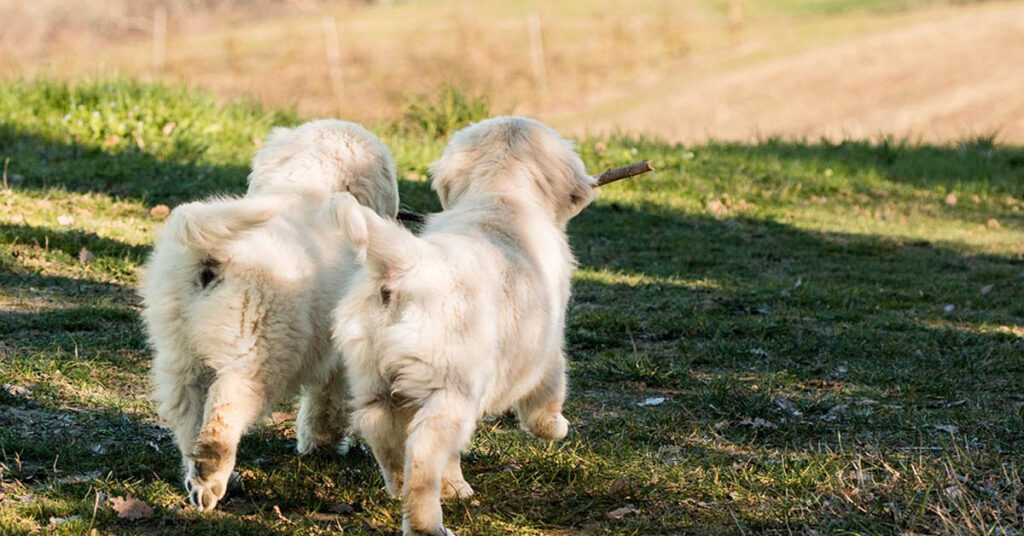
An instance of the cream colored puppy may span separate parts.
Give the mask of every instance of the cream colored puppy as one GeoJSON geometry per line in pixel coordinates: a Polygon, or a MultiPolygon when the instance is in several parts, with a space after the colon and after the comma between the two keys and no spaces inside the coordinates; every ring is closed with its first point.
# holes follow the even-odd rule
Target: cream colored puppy
{"type": "Polygon", "coordinates": [[[346,193],[334,196],[332,204],[339,225],[365,257],[366,267],[354,276],[335,313],[334,338],[344,358],[354,405],[353,424],[372,449],[390,492],[403,498],[403,530],[405,534],[450,535],[442,523],[441,496],[472,494],[460,471],[460,453],[466,448],[479,418],[515,408],[522,427],[542,439],[559,440],[567,434],[568,423],[561,413],[566,392],[563,331],[574,261],[565,232],[567,222],[593,200],[595,183],[571,145],[547,126],[526,119],[505,117],[483,121],[456,133],[439,161],[433,166],[434,186],[445,210],[431,217],[419,237],[367,209],[346,193]]]}
{"type": "Polygon", "coordinates": [[[371,133],[352,123],[327,120],[308,123],[294,129],[275,129],[254,159],[247,196],[186,204],[174,209],[147,264],[140,291],[144,304],[143,318],[155,353],[152,369],[159,415],[173,431],[182,456],[189,499],[201,512],[214,508],[227,489],[240,437],[277,399],[303,392],[297,426],[299,452],[321,446],[344,445],[348,424],[342,366],[330,343],[330,314],[354,266],[354,252],[323,209],[333,193],[348,192],[379,217],[394,218],[398,205],[394,163],[387,148],[371,133]]]}

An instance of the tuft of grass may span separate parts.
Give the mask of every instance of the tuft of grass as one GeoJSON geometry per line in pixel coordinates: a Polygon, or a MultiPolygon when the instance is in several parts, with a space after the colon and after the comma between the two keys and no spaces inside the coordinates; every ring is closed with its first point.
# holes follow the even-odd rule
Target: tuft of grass
{"type": "Polygon", "coordinates": [[[470,124],[492,116],[492,107],[489,97],[471,94],[455,86],[449,84],[442,87],[434,97],[418,96],[410,97],[404,106],[402,115],[401,124],[414,133],[419,133],[430,138],[440,138],[445,137],[470,124]]]}
{"type": "MultiPolygon", "coordinates": [[[[573,426],[567,441],[550,445],[523,434],[509,414],[483,422],[462,462],[475,499],[445,504],[447,522],[459,534],[1017,534],[1024,523],[1020,499],[1024,494],[1024,328],[1024,149],[977,139],[942,147],[894,139],[683,146],[640,137],[580,139],[580,152],[593,172],[650,157],[657,173],[602,188],[599,199],[570,224],[569,235],[579,262],[567,330],[570,390],[566,413],[573,426]]],[[[238,464],[246,489],[228,498],[214,515],[200,515],[188,507],[173,439],[156,421],[147,395],[149,359],[134,293],[138,271],[160,222],[147,210],[156,202],[172,204],[217,192],[240,193],[256,142],[272,125],[298,122],[296,116],[239,103],[220,103],[200,92],[123,81],[83,83],[0,82],[0,158],[11,157],[9,184],[0,205],[0,534],[360,534],[397,533],[401,523],[400,505],[388,498],[369,454],[294,456],[293,407],[288,400],[242,441],[238,464]],[[108,499],[119,496],[140,498],[155,509],[151,517],[134,521],[118,518],[108,499]],[[129,137],[106,143],[123,125],[129,137]],[[163,137],[168,120],[179,125],[163,137]]],[[[405,125],[379,128],[398,159],[403,205],[434,211],[438,206],[425,181],[426,164],[438,156],[444,140],[405,125]]],[[[452,125],[468,120],[460,110],[433,123],[452,125]]]]}

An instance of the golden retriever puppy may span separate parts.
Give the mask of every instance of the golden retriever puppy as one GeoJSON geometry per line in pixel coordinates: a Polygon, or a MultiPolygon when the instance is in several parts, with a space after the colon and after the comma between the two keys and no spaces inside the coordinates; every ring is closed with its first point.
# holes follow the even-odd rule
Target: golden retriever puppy
{"type": "Polygon", "coordinates": [[[473,492],[461,474],[460,457],[481,417],[515,408],[522,427],[542,439],[559,440],[567,434],[569,424],[561,413],[566,392],[565,359],[563,352],[564,323],[574,261],[565,232],[568,221],[593,200],[595,183],[571,145],[550,128],[528,119],[505,117],[482,121],[455,134],[439,161],[433,165],[434,185],[445,211],[430,217],[419,237],[362,206],[349,194],[334,195],[332,213],[366,264],[352,279],[334,314],[334,342],[342,353],[353,399],[353,425],[372,449],[390,493],[403,499],[403,532],[408,535],[443,535],[441,496],[467,497],[473,492]]]}
{"type": "Polygon", "coordinates": [[[254,159],[246,197],[214,199],[179,206],[172,213],[147,264],[140,289],[145,327],[155,353],[152,370],[159,416],[172,430],[183,459],[185,486],[192,504],[202,512],[214,508],[226,491],[241,434],[277,400],[301,391],[302,397],[297,425],[298,450],[303,453],[319,446],[339,445],[343,450],[348,429],[347,405],[341,361],[330,344],[330,314],[354,265],[354,252],[324,210],[332,194],[346,191],[380,218],[392,218],[397,214],[398,198],[394,163],[388,150],[372,133],[353,123],[325,119],[290,129],[275,129],[254,159]]]}

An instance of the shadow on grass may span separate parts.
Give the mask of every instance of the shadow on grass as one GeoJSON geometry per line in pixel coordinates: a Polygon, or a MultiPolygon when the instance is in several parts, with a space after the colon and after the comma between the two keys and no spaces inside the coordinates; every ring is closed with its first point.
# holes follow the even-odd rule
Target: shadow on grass
{"type": "MultiPolygon", "coordinates": [[[[811,232],[770,221],[748,219],[724,220],[662,211],[648,212],[598,204],[579,217],[570,230],[582,273],[577,279],[568,332],[575,375],[583,384],[608,382],[673,392],[680,410],[703,413],[701,420],[763,418],[774,422],[800,412],[801,418],[775,432],[737,436],[779,446],[803,439],[827,440],[839,430],[885,432],[879,439],[905,443],[925,425],[928,407],[965,399],[971,410],[950,415],[963,431],[1001,448],[1020,447],[1022,415],[1017,399],[1007,400],[1004,393],[1024,390],[1019,361],[1024,345],[1019,329],[1024,323],[1024,259],[986,254],[963,254],[936,244],[870,235],[811,232]],[[860,400],[877,408],[852,408],[844,415],[835,414],[834,407],[860,400]]],[[[667,422],[663,428],[685,436],[693,427],[667,422]]]]}
{"type": "MultiPolygon", "coordinates": [[[[111,150],[89,145],[56,141],[0,124],[0,158],[10,157],[11,187],[42,191],[57,187],[74,192],[94,192],[120,198],[137,199],[148,206],[163,204],[173,207],[181,203],[202,199],[215,194],[244,195],[249,169],[248,165],[207,164],[201,158],[208,147],[183,145],[160,158],[132,146],[111,150]]],[[[403,207],[423,211],[440,208],[426,182],[399,180],[403,207]]]]}
{"type": "MultiPolygon", "coordinates": [[[[798,142],[770,139],[756,145],[755,152],[764,152],[781,161],[796,161],[831,169],[837,172],[845,170],[873,171],[886,180],[928,190],[942,189],[948,192],[959,191],[997,193],[1024,198],[1024,147],[1002,146],[996,145],[992,137],[977,137],[952,146],[941,146],[917,143],[904,139],[883,138],[877,141],[865,141],[849,140],[836,143],[825,141],[817,143],[798,142]]],[[[750,154],[751,146],[737,143],[722,143],[722,147],[729,152],[750,154]]]]}

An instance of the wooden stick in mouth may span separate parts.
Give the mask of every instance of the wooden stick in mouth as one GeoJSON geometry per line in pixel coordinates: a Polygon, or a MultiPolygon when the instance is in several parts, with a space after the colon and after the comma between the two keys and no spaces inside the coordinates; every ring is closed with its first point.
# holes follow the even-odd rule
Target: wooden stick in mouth
{"type": "MultiPolygon", "coordinates": [[[[596,183],[595,188],[614,182],[646,173],[654,170],[650,160],[643,160],[643,161],[617,168],[612,168],[605,171],[596,177],[596,183]]],[[[398,211],[397,220],[418,223],[424,223],[428,217],[423,214],[403,209],[398,211]]]]}
{"type": "Polygon", "coordinates": [[[617,168],[607,170],[597,177],[597,183],[596,188],[613,182],[646,173],[655,170],[649,160],[643,160],[643,161],[617,168]]]}

